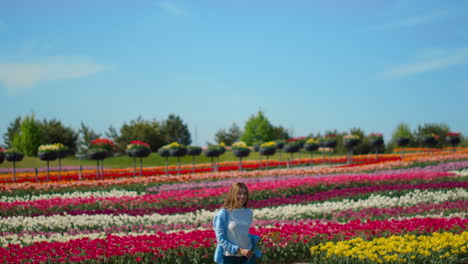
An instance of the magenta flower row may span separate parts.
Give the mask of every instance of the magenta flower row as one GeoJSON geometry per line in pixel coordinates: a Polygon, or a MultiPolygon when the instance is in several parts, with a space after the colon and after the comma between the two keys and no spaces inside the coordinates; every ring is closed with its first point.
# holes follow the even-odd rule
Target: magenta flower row
{"type": "MultiPolygon", "coordinates": [[[[220,206],[220,201],[215,199],[210,203],[206,201],[199,203],[193,200],[186,204],[182,204],[157,208],[139,208],[135,201],[126,203],[121,201],[120,198],[106,198],[106,208],[90,210],[71,209],[71,205],[91,205],[88,198],[85,204],[79,203],[83,200],[79,198],[62,199],[69,203],[58,203],[61,199],[50,199],[55,203],[47,203],[48,200],[43,200],[24,202],[3,203],[4,212],[9,210],[11,213],[25,212],[34,210],[35,214],[29,214],[33,216],[42,215],[49,215],[60,214],[66,211],[68,215],[77,215],[86,214],[90,215],[101,214],[112,214],[116,215],[121,214],[134,215],[132,216],[158,213],[164,215],[170,214],[194,212],[201,209],[209,210],[213,211],[220,206]],[[52,207],[55,211],[49,211],[52,207]],[[37,210],[43,211],[37,214],[37,210]]],[[[361,187],[337,189],[306,194],[294,195],[287,197],[273,197],[262,200],[253,200],[248,205],[253,208],[260,208],[285,205],[288,204],[299,204],[322,201],[337,197],[346,198],[370,193],[386,191],[395,191],[419,189],[423,190],[432,189],[468,188],[468,182],[444,182],[440,183],[403,184],[397,185],[381,185],[361,187]]],[[[141,203],[154,203],[147,201],[141,201],[141,203]]],[[[94,199],[96,203],[100,199],[94,199]]],[[[205,192],[209,192],[208,188],[205,192]]],[[[146,207],[149,205],[142,205],[146,207]]]]}
{"type": "MultiPolygon", "coordinates": [[[[97,198],[93,197],[71,198],[61,199],[63,198],[55,198],[42,200],[26,201],[4,202],[0,202],[0,208],[4,208],[4,210],[11,210],[15,208],[34,208],[42,211],[46,211],[51,208],[69,208],[75,206],[83,206],[81,205],[100,203],[103,208],[112,208],[117,205],[121,207],[133,208],[137,207],[143,203],[147,204],[176,201],[183,201],[192,202],[195,200],[210,197],[218,197],[226,193],[228,187],[209,188],[164,192],[156,194],[147,194],[135,197],[128,196],[116,198],[116,197],[97,198]]],[[[280,179],[276,181],[253,183],[248,186],[251,191],[261,191],[266,190],[275,191],[281,189],[302,187],[307,186],[309,187],[321,185],[347,185],[360,182],[365,183],[372,182],[376,185],[388,182],[408,181],[414,179],[419,179],[432,180],[453,175],[447,172],[414,172],[412,173],[389,175],[374,175],[370,174],[354,175],[340,175],[330,178],[315,178],[311,177],[307,178],[299,179],[293,181],[280,179]]],[[[177,214],[177,211],[172,212],[177,214]]]]}

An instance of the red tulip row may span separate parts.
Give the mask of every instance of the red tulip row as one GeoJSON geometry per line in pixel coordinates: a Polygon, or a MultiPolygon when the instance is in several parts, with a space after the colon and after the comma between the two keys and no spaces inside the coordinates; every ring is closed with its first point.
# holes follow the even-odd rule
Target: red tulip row
{"type": "MultiPolygon", "coordinates": [[[[77,262],[91,260],[97,261],[111,258],[117,256],[126,256],[126,259],[136,262],[142,258],[151,258],[155,261],[159,259],[159,263],[176,263],[175,257],[168,253],[172,250],[177,249],[179,254],[190,254],[204,248],[212,253],[215,245],[215,239],[213,230],[198,230],[186,232],[182,231],[170,233],[159,232],[153,235],[127,236],[119,236],[109,235],[104,239],[78,239],[65,242],[39,242],[27,247],[12,245],[6,248],[0,248],[0,261],[4,263],[40,263],[45,262],[52,263],[77,262]]],[[[250,231],[263,237],[263,246],[265,251],[276,248],[287,248],[290,244],[302,245],[309,248],[313,242],[322,241],[349,239],[357,236],[365,238],[412,233],[417,234],[426,234],[441,231],[447,231],[459,233],[468,227],[468,220],[459,218],[443,219],[421,218],[415,218],[404,220],[363,221],[355,220],[345,224],[313,222],[314,223],[299,222],[295,224],[279,224],[275,227],[259,227],[250,231]]],[[[201,257],[212,258],[205,255],[201,257]]],[[[210,263],[206,259],[204,263],[210,263]]]]}
{"type": "MultiPolygon", "coordinates": [[[[51,173],[48,177],[46,173],[41,173],[37,175],[31,172],[18,174],[15,182],[19,183],[23,182],[64,181],[91,180],[102,179],[113,179],[129,177],[134,177],[134,169],[128,168],[126,169],[105,169],[102,176],[95,170],[86,170],[81,172],[77,170],[62,171],[59,179],[58,173],[51,173]]],[[[293,160],[288,162],[272,160],[267,162],[265,161],[250,161],[242,165],[242,169],[247,170],[272,169],[282,167],[292,167],[325,164],[341,164],[346,163],[346,157],[335,157],[328,159],[315,158],[311,159],[307,158],[293,160]]],[[[183,169],[177,170],[176,166],[171,166],[167,172],[164,167],[152,167],[142,168],[141,176],[157,176],[199,173],[213,172],[216,171],[222,172],[239,170],[239,165],[235,162],[223,162],[216,169],[212,166],[205,165],[197,167],[193,169],[185,165],[183,169]]],[[[353,159],[354,164],[370,164],[388,161],[400,160],[401,158],[393,155],[381,156],[377,159],[374,157],[364,156],[360,156],[353,159]]],[[[14,177],[8,173],[0,177],[0,183],[11,183],[14,177]]],[[[140,175],[138,170],[137,175],[140,175]]]]}

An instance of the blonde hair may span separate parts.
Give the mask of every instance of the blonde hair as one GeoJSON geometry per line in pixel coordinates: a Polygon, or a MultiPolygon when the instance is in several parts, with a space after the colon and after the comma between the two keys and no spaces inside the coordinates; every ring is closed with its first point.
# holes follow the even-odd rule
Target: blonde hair
{"type": "Polygon", "coordinates": [[[237,208],[247,207],[249,199],[249,192],[247,187],[244,183],[240,182],[239,182],[232,184],[224,201],[223,208],[229,209],[227,210],[230,211],[237,208]],[[238,194],[241,190],[245,191],[247,194],[247,198],[244,204],[241,204],[237,196],[238,194]]]}

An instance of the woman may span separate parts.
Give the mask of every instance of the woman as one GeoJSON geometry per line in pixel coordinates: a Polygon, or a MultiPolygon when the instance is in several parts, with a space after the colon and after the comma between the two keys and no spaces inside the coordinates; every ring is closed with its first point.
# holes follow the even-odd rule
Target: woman
{"type": "Polygon", "coordinates": [[[218,244],[215,251],[214,260],[216,263],[227,264],[256,264],[256,258],[261,257],[261,252],[256,246],[261,237],[249,234],[249,230],[252,223],[253,213],[251,209],[247,208],[249,197],[249,192],[247,186],[243,183],[239,182],[233,184],[229,189],[228,194],[220,211],[215,215],[213,223],[218,244]]]}

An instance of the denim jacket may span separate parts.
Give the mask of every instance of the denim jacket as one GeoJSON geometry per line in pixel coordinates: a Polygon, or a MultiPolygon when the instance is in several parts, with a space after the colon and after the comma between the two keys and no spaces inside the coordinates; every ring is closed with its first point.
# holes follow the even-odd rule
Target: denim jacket
{"type": "MultiPolygon", "coordinates": [[[[215,216],[213,221],[213,225],[217,240],[218,244],[215,251],[214,260],[217,263],[223,264],[223,253],[225,250],[231,254],[235,254],[240,247],[227,240],[227,232],[229,220],[229,212],[225,209],[221,209],[215,216]]],[[[251,238],[254,249],[255,256],[258,258],[262,256],[262,254],[257,245],[261,237],[255,235],[249,234],[250,239],[251,238]]]]}

